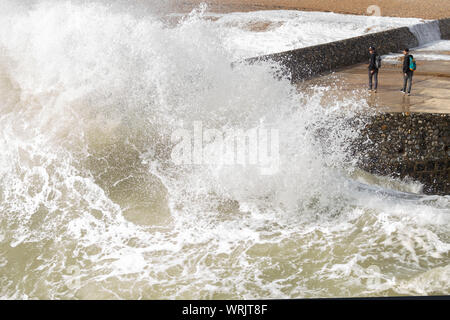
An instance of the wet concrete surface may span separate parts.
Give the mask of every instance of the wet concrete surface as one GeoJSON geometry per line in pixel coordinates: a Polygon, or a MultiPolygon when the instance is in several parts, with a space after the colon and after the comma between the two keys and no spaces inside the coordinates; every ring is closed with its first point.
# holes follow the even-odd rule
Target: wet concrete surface
{"type": "MultiPolygon", "coordinates": [[[[390,112],[440,113],[450,113],[450,60],[417,60],[417,70],[414,74],[411,96],[405,95],[400,91],[403,85],[403,78],[401,57],[384,60],[380,69],[378,89],[376,93],[368,91],[368,73],[367,64],[360,64],[349,67],[342,68],[334,72],[298,83],[298,89],[306,93],[313,92],[316,87],[327,87],[323,97],[322,103],[351,98],[363,99],[370,107],[379,111],[390,112]]],[[[450,58],[450,52],[441,51],[433,53],[450,58]]]]}

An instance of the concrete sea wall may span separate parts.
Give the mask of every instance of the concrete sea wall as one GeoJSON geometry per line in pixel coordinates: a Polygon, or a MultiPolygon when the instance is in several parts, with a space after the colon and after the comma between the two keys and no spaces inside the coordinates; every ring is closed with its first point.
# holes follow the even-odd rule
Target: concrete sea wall
{"type": "Polygon", "coordinates": [[[380,113],[370,118],[358,139],[354,144],[354,153],[359,157],[359,167],[371,173],[402,178],[408,177],[424,184],[424,193],[431,194],[450,194],[450,114],[412,113],[380,113]]]}
{"type": "MultiPolygon", "coordinates": [[[[450,182],[449,178],[450,168],[450,123],[449,114],[412,113],[380,113],[367,119],[367,124],[360,136],[353,144],[353,155],[359,159],[359,167],[371,173],[391,176],[399,178],[409,178],[423,183],[424,187],[423,192],[429,194],[450,194],[450,182]]],[[[411,29],[406,27],[394,29],[315,46],[248,59],[247,62],[253,63],[263,60],[271,60],[281,63],[286,69],[292,81],[297,81],[340,68],[368,61],[368,50],[369,46],[375,46],[379,54],[387,54],[393,52],[399,52],[406,47],[416,47],[420,44],[441,38],[450,40],[450,19],[443,19],[436,22],[413,26],[411,29]]]]}
{"type": "MultiPolygon", "coordinates": [[[[424,187],[423,192],[429,194],[450,194],[450,153],[449,149],[450,141],[450,114],[410,113],[380,113],[367,119],[367,125],[353,145],[353,153],[359,160],[359,167],[371,173],[401,178],[409,178],[423,183],[424,187]]],[[[368,61],[368,50],[369,46],[375,46],[379,54],[387,54],[393,52],[399,52],[406,47],[415,47],[431,40],[439,39],[439,31],[441,39],[450,39],[450,19],[443,19],[438,21],[415,26],[411,28],[404,27],[315,46],[248,59],[247,62],[253,63],[263,60],[270,60],[282,63],[293,82],[304,79],[340,68],[368,61]]]]}

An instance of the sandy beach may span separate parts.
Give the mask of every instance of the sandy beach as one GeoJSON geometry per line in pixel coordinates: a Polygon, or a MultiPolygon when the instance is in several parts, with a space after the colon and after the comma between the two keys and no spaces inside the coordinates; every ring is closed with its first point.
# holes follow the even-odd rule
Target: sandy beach
{"type": "Polygon", "coordinates": [[[210,0],[206,1],[196,0],[187,0],[183,2],[183,9],[188,10],[197,4],[204,2],[208,4],[211,11],[222,12],[265,10],[293,10],[316,11],[323,11],[347,14],[370,15],[374,12],[367,12],[368,8],[373,5],[380,7],[380,11],[381,16],[403,17],[411,17],[427,19],[436,19],[450,17],[450,1],[426,0],[359,0],[280,0],[276,1],[272,0],[210,0]]]}

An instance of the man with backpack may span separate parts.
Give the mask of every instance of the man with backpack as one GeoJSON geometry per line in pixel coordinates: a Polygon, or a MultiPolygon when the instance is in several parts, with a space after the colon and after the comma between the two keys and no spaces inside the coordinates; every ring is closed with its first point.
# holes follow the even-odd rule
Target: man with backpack
{"type": "Polygon", "coordinates": [[[403,52],[404,56],[403,65],[403,72],[404,80],[403,89],[400,91],[404,94],[408,93],[408,97],[410,95],[412,86],[412,82],[413,74],[416,69],[416,63],[412,55],[409,54],[409,50],[407,47],[403,52]],[[407,87],[408,84],[408,92],[407,90],[406,92],[407,87]]]}
{"type": "Polygon", "coordinates": [[[379,55],[376,52],[375,48],[371,46],[369,49],[370,56],[369,61],[368,71],[369,79],[369,91],[372,91],[372,84],[374,78],[374,92],[377,92],[378,80],[378,73],[381,66],[381,59],[379,55]]]}

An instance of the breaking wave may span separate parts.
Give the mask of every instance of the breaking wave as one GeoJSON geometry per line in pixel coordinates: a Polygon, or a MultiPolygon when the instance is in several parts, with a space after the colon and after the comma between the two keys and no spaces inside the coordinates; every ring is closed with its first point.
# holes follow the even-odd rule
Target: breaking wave
{"type": "MultiPolygon", "coordinates": [[[[324,106],[321,99],[326,88],[316,88],[313,95],[303,95],[283,74],[281,67],[273,63],[233,64],[235,53],[223,42],[221,26],[203,17],[206,8],[201,6],[172,25],[150,10],[137,12],[120,3],[106,5],[102,2],[36,1],[20,5],[13,1],[3,1],[0,8],[0,295],[4,298],[224,299],[231,298],[280,298],[416,294],[449,294],[450,222],[449,197],[413,195],[420,188],[407,182],[400,190],[391,187],[395,184],[358,172],[346,151],[352,138],[358,134],[359,127],[349,127],[347,120],[364,111],[365,106],[358,100],[347,100],[324,106]],[[271,128],[279,131],[279,171],[262,175],[257,165],[176,165],[170,157],[175,143],[171,138],[175,130],[192,128],[199,120],[204,127],[224,131],[231,128],[243,130],[271,128]]],[[[215,147],[207,142],[206,149],[215,147]]]]}

